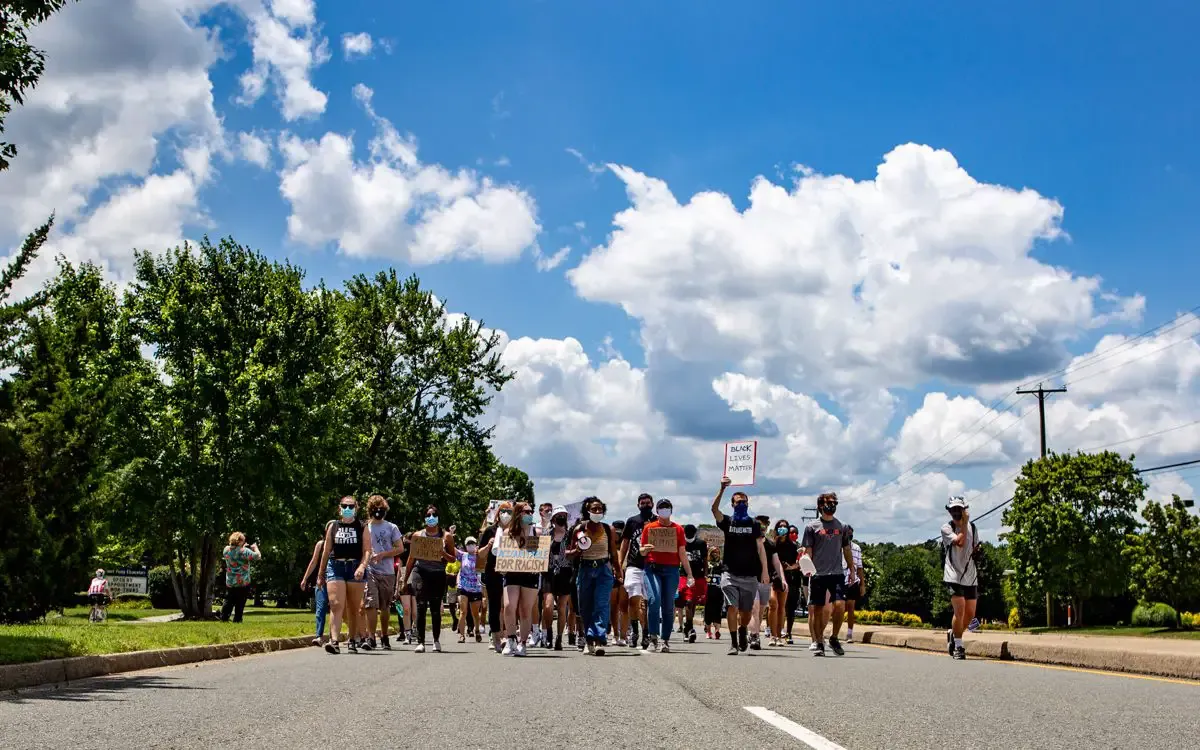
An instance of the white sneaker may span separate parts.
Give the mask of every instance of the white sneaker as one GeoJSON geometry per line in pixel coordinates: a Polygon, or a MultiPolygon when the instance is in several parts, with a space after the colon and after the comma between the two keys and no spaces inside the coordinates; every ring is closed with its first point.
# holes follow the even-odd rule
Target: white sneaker
{"type": "Polygon", "coordinates": [[[438,653],[443,652],[439,641],[435,640],[433,643],[433,651],[438,653]]]}
{"type": "Polygon", "coordinates": [[[650,637],[649,650],[654,652],[658,652],[660,647],[659,640],[659,636],[655,635],[650,637]]]}
{"type": "Polygon", "coordinates": [[[506,642],[501,653],[504,656],[512,656],[515,652],[515,639],[509,638],[506,642]]]}
{"type": "Polygon", "coordinates": [[[616,646],[619,647],[626,647],[627,643],[626,639],[622,638],[623,639],[618,639],[616,642],[616,646]]]}
{"type": "Polygon", "coordinates": [[[810,643],[810,645],[808,649],[810,652],[815,652],[819,650],[818,644],[815,641],[810,643]]]}
{"type": "Polygon", "coordinates": [[[846,643],[853,643],[854,639],[852,631],[848,631],[847,636],[845,640],[846,643]]]}
{"type": "Polygon", "coordinates": [[[424,653],[426,650],[425,646],[422,642],[422,644],[418,644],[414,650],[415,653],[424,653]]]}
{"type": "Polygon", "coordinates": [[[517,650],[515,655],[521,657],[526,657],[526,643],[519,643],[517,649],[517,650]]]}
{"type": "Polygon", "coordinates": [[[493,639],[492,646],[493,650],[498,654],[502,653],[502,643],[499,638],[493,639]]]}

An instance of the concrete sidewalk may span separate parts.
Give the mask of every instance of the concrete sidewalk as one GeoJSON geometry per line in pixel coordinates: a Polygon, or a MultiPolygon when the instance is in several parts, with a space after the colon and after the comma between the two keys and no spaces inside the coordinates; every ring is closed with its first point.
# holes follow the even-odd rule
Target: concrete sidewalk
{"type": "MultiPolygon", "coordinates": [[[[1050,664],[1110,671],[1125,672],[1200,680],[1200,640],[1142,637],[1096,636],[1061,634],[1033,634],[998,631],[982,631],[965,635],[964,644],[969,656],[1050,664]]],[[[947,646],[945,631],[861,625],[856,628],[862,634],[857,639],[864,643],[946,653],[947,646]]]]}

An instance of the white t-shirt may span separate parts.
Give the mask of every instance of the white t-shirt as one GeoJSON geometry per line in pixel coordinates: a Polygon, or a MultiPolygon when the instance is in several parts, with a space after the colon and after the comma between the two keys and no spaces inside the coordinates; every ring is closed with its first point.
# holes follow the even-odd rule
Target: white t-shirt
{"type": "Polygon", "coordinates": [[[859,579],[856,573],[857,569],[862,568],[862,554],[860,546],[855,542],[851,541],[851,545],[852,557],[855,568],[855,575],[853,578],[843,556],[842,561],[842,565],[846,583],[849,584],[859,579]]]}
{"type": "Polygon", "coordinates": [[[943,580],[947,583],[952,583],[964,586],[978,586],[978,574],[975,562],[972,558],[972,552],[977,543],[971,528],[968,526],[964,543],[961,547],[953,544],[954,537],[957,533],[950,522],[941,527],[941,543],[946,551],[943,580]]]}

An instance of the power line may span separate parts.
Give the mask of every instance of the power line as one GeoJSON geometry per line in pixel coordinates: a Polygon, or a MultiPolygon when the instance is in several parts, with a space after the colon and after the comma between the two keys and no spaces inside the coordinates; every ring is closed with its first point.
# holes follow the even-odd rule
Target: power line
{"type": "Polygon", "coordinates": [[[1072,380],[1068,385],[1074,385],[1123,367],[1127,365],[1145,358],[1169,348],[1194,340],[1196,336],[1200,334],[1193,334],[1193,335],[1170,343],[1150,351],[1114,366],[1100,371],[1089,374],[1083,377],[1072,380]]]}

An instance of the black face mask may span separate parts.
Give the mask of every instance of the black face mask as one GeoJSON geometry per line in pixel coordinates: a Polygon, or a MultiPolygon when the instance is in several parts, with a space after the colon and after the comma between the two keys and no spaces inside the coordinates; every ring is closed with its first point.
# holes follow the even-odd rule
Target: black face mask
{"type": "Polygon", "coordinates": [[[384,509],[375,509],[371,514],[374,519],[381,520],[385,517],[387,511],[384,509]]]}
{"type": "Polygon", "coordinates": [[[962,521],[962,511],[958,509],[954,509],[956,510],[951,511],[951,516],[953,520],[958,521],[962,521]]]}
{"type": "Polygon", "coordinates": [[[639,507],[639,511],[640,515],[643,520],[648,521],[652,519],[653,515],[653,511],[651,507],[639,507]]]}
{"type": "Polygon", "coordinates": [[[831,515],[835,514],[837,507],[837,505],[827,504],[822,506],[822,512],[826,514],[831,515]]]}
{"type": "Polygon", "coordinates": [[[557,527],[566,527],[567,524],[566,519],[558,518],[553,519],[553,525],[557,527]]]}

